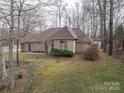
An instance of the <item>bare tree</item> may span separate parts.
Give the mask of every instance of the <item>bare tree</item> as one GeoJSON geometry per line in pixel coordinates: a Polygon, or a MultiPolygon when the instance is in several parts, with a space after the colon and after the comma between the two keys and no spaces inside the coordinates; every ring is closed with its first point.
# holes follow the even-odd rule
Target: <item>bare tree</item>
{"type": "Polygon", "coordinates": [[[1,80],[0,84],[0,88],[4,87],[5,88],[7,84],[8,80],[7,82],[8,76],[5,63],[5,57],[3,49],[1,43],[0,45],[0,82],[1,80]]]}
{"type": "Polygon", "coordinates": [[[17,13],[18,17],[18,21],[17,32],[17,57],[16,58],[18,59],[16,59],[18,67],[20,65],[19,60],[19,42],[20,40],[19,39],[20,35],[19,37],[20,33],[20,28],[21,14],[23,9],[23,5],[25,1],[26,0],[19,0],[19,2],[16,2],[18,12],[17,10],[18,15],[17,13]]]}
{"type": "Polygon", "coordinates": [[[113,9],[114,0],[110,0],[110,15],[109,24],[110,28],[108,29],[110,29],[109,38],[109,55],[112,55],[113,47],[113,17],[114,7],[113,9]]]}
{"type": "Polygon", "coordinates": [[[10,70],[10,87],[12,90],[15,86],[15,82],[14,78],[15,78],[14,72],[14,68],[13,55],[13,48],[12,43],[13,39],[12,36],[13,38],[14,26],[14,0],[11,0],[10,3],[11,7],[10,14],[11,19],[10,24],[11,24],[10,28],[9,41],[9,58],[10,68],[9,66],[10,70]]]}

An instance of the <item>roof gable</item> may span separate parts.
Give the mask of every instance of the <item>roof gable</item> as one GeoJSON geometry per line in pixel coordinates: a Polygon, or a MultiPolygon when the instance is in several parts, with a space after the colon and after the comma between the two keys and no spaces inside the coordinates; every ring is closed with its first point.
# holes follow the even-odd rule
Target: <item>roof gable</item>
{"type": "Polygon", "coordinates": [[[60,28],[50,28],[42,32],[40,32],[38,36],[39,36],[41,41],[43,42],[48,40],[51,36],[60,30],[60,28]]]}
{"type": "Polygon", "coordinates": [[[75,33],[74,33],[72,29],[71,29],[66,26],[62,28],[50,37],[49,39],[78,39],[78,38],[75,33]]]}
{"type": "Polygon", "coordinates": [[[92,41],[89,37],[85,35],[85,34],[83,31],[82,32],[80,28],[69,28],[66,26],[62,28],[50,28],[44,31],[40,32],[36,34],[35,32],[35,34],[31,34],[31,33],[26,35],[22,38],[21,39],[21,43],[30,42],[41,42],[48,41],[52,39],[73,39],[78,41],[76,42],[92,42],[92,41]]]}

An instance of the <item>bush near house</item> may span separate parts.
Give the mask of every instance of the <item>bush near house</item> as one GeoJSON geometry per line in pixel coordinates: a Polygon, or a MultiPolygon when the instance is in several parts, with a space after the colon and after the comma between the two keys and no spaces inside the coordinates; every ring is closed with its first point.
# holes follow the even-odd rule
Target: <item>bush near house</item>
{"type": "Polygon", "coordinates": [[[113,42],[117,45],[115,46],[119,46],[117,47],[120,51],[120,49],[123,50],[124,50],[124,26],[122,24],[118,26],[115,30],[114,39],[116,42],[113,42]]]}
{"type": "Polygon", "coordinates": [[[73,57],[74,55],[74,53],[70,51],[65,50],[53,49],[51,52],[53,56],[55,56],[62,57],[60,56],[65,57],[73,57]]]}
{"type": "Polygon", "coordinates": [[[83,57],[84,59],[94,61],[98,58],[98,47],[95,45],[92,46],[84,52],[83,57]]]}

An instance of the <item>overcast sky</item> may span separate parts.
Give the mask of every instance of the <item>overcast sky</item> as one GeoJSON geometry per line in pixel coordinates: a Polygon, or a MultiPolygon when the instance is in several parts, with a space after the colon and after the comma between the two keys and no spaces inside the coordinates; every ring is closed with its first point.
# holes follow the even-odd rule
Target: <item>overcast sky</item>
{"type": "MultiPolygon", "coordinates": [[[[64,0],[67,4],[68,2],[69,7],[71,7],[74,3],[75,1],[79,1],[77,0],[64,0]]],[[[29,0],[28,4],[29,2],[34,4],[38,2],[34,0],[29,0]]]]}
{"type": "Polygon", "coordinates": [[[73,5],[75,1],[79,1],[77,0],[63,0],[69,4],[69,6],[73,5]]]}

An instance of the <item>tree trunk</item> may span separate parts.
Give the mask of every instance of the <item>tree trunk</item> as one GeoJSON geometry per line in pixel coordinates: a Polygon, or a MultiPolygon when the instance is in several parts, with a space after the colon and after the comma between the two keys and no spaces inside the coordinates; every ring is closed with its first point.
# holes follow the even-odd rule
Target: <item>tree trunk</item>
{"type": "Polygon", "coordinates": [[[114,4],[113,0],[110,0],[110,15],[109,24],[110,28],[109,41],[109,55],[112,55],[113,49],[113,2],[114,4]]]}
{"type": "MultiPolygon", "coordinates": [[[[18,12],[18,30],[17,34],[18,32],[17,43],[17,53],[16,57],[17,65],[19,66],[20,65],[19,58],[19,43],[20,39],[19,41],[20,29],[20,19],[21,13],[21,9],[19,9],[18,12]]],[[[21,3],[20,6],[21,8],[21,3]]]]}
{"type": "Polygon", "coordinates": [[[107,41],[107,37],[106,24],[106,2],[108,1],[104,0],[103,3],[103,20],[104,26],[103,24],[104,28],[104,52],[106,52],[107,41]]]}
{"type": "Polygon", "coordinates": [[[12,39],[13,34],[14,24],[14,0],[11,0],[11,12],[10,10],[11,18],[11,24],[9,38],[9,61],[10,65],[9,68],[10,74],[9,72],[10,76],[10,89],[13,89],[15,87],[14,74],[14,68],[13,55],[13,50],[11,49],[13,49],[12,45],[12,41],[13,37],[12,39]]]}
{"type": "Polygon", "coordinates": [[[100,32],[101,42],[102,40],[101,45],[102,50],[104,47],[104,31],[103,33],[104,30],[103,25],[104,27],[104,23],[102,22],[104,22],[103,15],[103,10],[101,2],[102,3],[100,0],[96,1],[98,2],[99,9],[100,19],[100,32]]]}
{"type": "Polygon", "coordinates": [[[2,47],[0,45],[0,81],[3,81],[1,82],[0,83],[0,88],[6,87],[7,83],[7,77],[8,77],[5,63],[5,57],[2,47]]]}
{"type": "Polygon", "coordinates": [[[17,65],[19,66],[20,65],[19,58],[19,39],[17,39],[17,52],[16,57],[17,65]]]}

